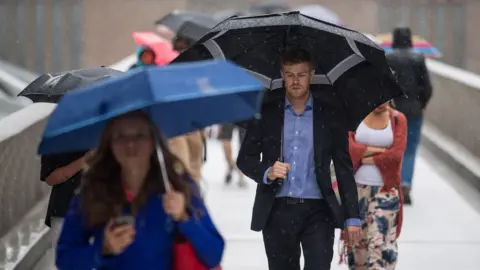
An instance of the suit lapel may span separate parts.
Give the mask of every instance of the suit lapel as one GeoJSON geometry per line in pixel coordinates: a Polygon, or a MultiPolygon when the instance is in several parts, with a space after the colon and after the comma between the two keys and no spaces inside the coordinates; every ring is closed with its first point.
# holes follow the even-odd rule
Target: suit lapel
{"type": "Polygon", "coordinates": [[[282,133],[284,124],[285,98],[285,91],[280,90],[275,90],[276,93],[270,93],[270,98],[266,106],[267,106],[263,116],[264,122],[264,126],[267,128],[266,132],[268,135],[266,139],[266,142],[269,148],[268,152],[269,154],[267,158],[273,161],[279,160],[281,158],[282,140],[282,133]]]}
{"type": "Polygon", "coordinates": [[[324,147],[325,139],[325,122],[323,118],[323,107],[320,101],[312,93],[313,115],[313,132],[314,154],[314,160],[316,165],[322,164],[322,152],[324,147]]]}

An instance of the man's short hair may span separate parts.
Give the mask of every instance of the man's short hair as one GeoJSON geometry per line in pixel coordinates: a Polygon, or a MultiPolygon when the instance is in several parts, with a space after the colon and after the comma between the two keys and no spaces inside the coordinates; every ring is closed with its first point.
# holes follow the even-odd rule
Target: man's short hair
{"type": "Polygon", "coordinates": [[[314,68],[314,61],[310,53],[306,50],[302,48],[287,48],[282,54],[280,60],[280,61],[282,65],[289,65],[302,63],[306,63],[310,64],[311,67],[314,68]]]}

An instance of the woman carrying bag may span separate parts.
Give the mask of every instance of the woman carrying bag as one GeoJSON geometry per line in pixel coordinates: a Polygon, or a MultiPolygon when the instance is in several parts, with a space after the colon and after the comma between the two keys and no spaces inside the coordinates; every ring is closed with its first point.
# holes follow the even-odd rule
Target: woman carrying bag
{"type": "Polygon", "coordinates": [[[69,212],[65,218],[63,229],[58,242],[56,262],[58,269],[102,269],[183,270],[176,265],[179,258],[195,263],[204,269],[210,269],[218,266],[223,255],[224,241],[212,221],[195,184],[184,172],[183,166],[167,149],[165,142],[158,139],[156,128],[142,112],[132,112],[124,115],[110,121],[103,133],[95,155],[88,161],[88,168],[84,175],[80,194],[73,199],[69,212]],[[184,242],[178,242],[178,238],[184,238],[184,242]],[[187,252],[182,255],[177,252],[187,252]]]}
{"type": "MultiPolygon", "coordinates": [[[[363,237],[358,245],[341,248],[341,260],[346,252],[349,269],[364,270],[384,269],[389,270],[395,269],[398,256],[397,240],[401,232],[402,220],[402,213],[401,166],[406,143],[407,130],[406,119],[403,114],[391,108],[388,103],[384,103],[367,116],[354,133],[350,133],[349,142],[349,150],[353,165],[357,184],[360,217],[362,221],[362,227],[363,237]]],[[[342,240],[346,240],[342,234],[342,240]]]]}

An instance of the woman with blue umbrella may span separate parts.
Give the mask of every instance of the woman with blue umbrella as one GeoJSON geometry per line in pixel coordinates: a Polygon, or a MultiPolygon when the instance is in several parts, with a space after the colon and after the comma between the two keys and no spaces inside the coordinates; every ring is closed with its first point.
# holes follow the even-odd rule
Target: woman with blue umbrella
{"type": "Polygon", "coordinates": [[[56,265],[60,269],[172,269],[173,247],[177,237],[185,237],[192,245],[200,261],[210,268],[216,267],[220,262],[223,252],[224,242],[213,223],[194,183],[184,172],[183,165],[167,149],[163,140],[157,140],[156,128],[144,113],[134,112],[118,117],[110,121],[103,132],[95,156],[87,162],[89,167],[84,176],[80,195],[74,198],[69,212],[65,218],[62,232],[58,242],[56,265]],[[157,142],[163,150],[164,162],[168,175],[168,181],[171,187],[166,188],[162,181],[162,169],[156,157],[155,148],[157,142]]]}
{"type": "Polygon", "coordinates": [[[220,262],[223,252],[224,242],[211,220],[197,187],[182,163],[168,150],[164,138],[170,138],[215,124],[239,121],[251,118],[258,112],[264,86],[245,71],[229,63],[221,61],[205,61],[191,64],[184,64],[133,71],[121,77],[103,82],[84,89],[71,92],[64,96],[49,119],[39,147],[39,155],[90,149],[96,149],[83,178],[80,194],[73,200],[58,243],[56,260],[58,269],[149,269],[206,270],[216,267],[220,262]]]}

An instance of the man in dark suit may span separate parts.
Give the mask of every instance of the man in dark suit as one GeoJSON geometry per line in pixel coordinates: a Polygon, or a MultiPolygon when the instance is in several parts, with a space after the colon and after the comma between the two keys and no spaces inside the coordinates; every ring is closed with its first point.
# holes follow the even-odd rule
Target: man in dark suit
{"type": "MultiPolygon", "coordinates": [[[[87,153],[83,152],[67,153],[42,156],[41,159],[41,165],[40,180],[53,187],[51,193],[45,220],[45,224],[50,227],[53,233],[52,246],[53,250],[56,250],[57,241],[60,234],[63,223],[63,217],[67,214],[70,204],[71,199],[74,197],[75,193],[81,182],[81,171],[84,166],[86,161],[93,154],[93,150],[87,153]]],[[[55,252],[53,252],[53,257],[52,259],[55,263],[55,252]]]]}
{"type": "Polygon", "coordinates": [[[300,245],[303,251],[306,270],[322,270],[329,269],[333,256],[334,228],[345,228],[347,239],[350,244],[357,243],[361,235],[356,186],[351,161],[348,150],[348,130],[342,122],[343,113],[341,109],[337,110],[325,107],[320,99],[310,92],[310,84],[315,73],[313,60],[307,51],[300,49],[289,49],[281,57],[282,68],[281,72],[285,87],[280,98],[265,104],[262,109],[262,119],[249,123],[237,160],[237,166],[246,175],[258,183],[253,210],[251,229],[262,232],[270,270],[300,270],[300,245]],[[342,205],[337,200],[331,183],[330,168],[331,159],[334,164],[341,197],[342,205]]]}

